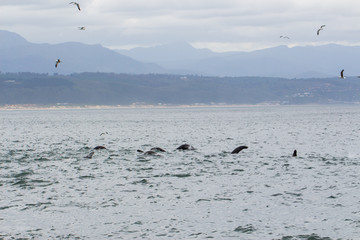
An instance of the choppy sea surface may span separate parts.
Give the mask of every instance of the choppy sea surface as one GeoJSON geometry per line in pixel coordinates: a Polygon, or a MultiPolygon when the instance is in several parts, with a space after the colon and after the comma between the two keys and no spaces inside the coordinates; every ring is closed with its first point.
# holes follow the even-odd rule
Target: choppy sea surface
{"type": "Polygon", "coordinates": [[[0,111],[0,239],[283,239],[360,239],[360,106],[244,106],[238,107],[206,108],[174,108],[51,110],[32,110],[0,111]],[[168,152],[149,155],[137,152],[138,149],[146,151],[154,147],[161,147],[168,152]],[[186,142],[197,149],[190,151],[175,151],[177,147],[186,142]],[[233,149],[241,145],[249,146],[238,154],[229,154],[233,149]],[[97,146],[106,146],[104,150],[92,150],[97,146]],[[294,149],[298,152],[298,157],[291,157],[294,149]],[[93,158],[83,158],[93,151],[93,158]]]}

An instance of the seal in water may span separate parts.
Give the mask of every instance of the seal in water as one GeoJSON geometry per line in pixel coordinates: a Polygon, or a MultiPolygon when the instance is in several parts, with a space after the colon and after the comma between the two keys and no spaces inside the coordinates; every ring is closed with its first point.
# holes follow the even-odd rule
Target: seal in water
{"type": "Polygon", "coordinates": [[[195,150],[195,148],[188,144],[184,144],[182,145],[175,149],[178,150],[195,150]]]}
{"type": "Polygon", "coordinates": [[[150,150],[148,151],[147,151],[143,154],[146,155],[157,155],[157,152],[150,150]]]}
{"type": "Polygon", "coordinates": [[[97,146],[93,149],[96,150],[106,149],[106,147],[102,146],[97,146]]]}
{"type": "Polygon", "coordinates": [[[165,150],[159,147],[154,147],[150,149],[152,150],[150,151],[161,152],[167,152],[165,150]]]}
{"type": "Polygon", "coordinates": [[[159,155],[157,154],[158,152],[159,151],[150,150],[145,152],[142,150],[138,149],[137,152],[139,153],[143,153],[145,155],[159,155]]]}
{"type": "Polygon", "coordinates": [[[294,150],[293,155],[292,153],[292,157],[296,157],[297,155],[297,150],[294,150]]]}
{"type": "Polygon", "coordinates": [[[236,148],[230,153],[232,154],[236,154],[243,150],[243,149],[247,149],[249,147],[245,146],[240,146],[236,148]]]}

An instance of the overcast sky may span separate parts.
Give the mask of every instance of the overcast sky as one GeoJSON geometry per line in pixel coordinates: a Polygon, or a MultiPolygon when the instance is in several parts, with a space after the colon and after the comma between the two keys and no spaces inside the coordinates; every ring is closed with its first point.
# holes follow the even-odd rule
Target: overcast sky
{"type": "Polygon", "coordinates": [[[360,0],[354,0],[77,0],[81,7],[81,11],[65,0],[0,0],[0,29],[15,32],[21,35],[31,42],[38,43],[59,43],[73,41],[91,44],[100,44],[106,47],[121,49],[127,49],[139,46],[152,46],[181,41],[185,41],[198,48],[209,48],[217,52],[230,51],[248,51],[281,45],[295,46],[300,45],[318,45],[330,43],[336,43],[346,45],[360,45],[360,0]],[[317,30],[323,24],[327,25],[319,36],[315,35],[317,30]],[[288,35],[291,39],[280,39],[281,35],[288,35]],[[86,26],[85,32],[77,29],[81,26],[86,26]]]}

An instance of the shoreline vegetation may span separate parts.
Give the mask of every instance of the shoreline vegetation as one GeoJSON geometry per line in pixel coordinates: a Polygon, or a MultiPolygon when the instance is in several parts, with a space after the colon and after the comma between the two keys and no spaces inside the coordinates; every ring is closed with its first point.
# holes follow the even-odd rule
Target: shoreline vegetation
{"type": "Polygon", "coordinates": [[[172,105],[170,104],[166,105],[164,104],[160,105],[142,104],[120,105],[45,105],[27,104],[5,105],[0,105],[0,111],[9,110],[81,110],[90,109],[88,110],[95,109],[131,109],[154,108],[160,109],[171,108],[210,108],[233,107],[247,107],[270,106],[277,106],[281,104],[268,104],[236,104],[232,105],[226,104],[212,104],[214,105],[206,104],[180,105],[172,105]]]}
{"type": "Polygon", "coordinates": [[[350,103],[355,104],[360,103],[360,82],[358,78],[346,78],[346,80],[337,78],[317,79],[295,79],[252,77],[211,77],[192,75],[185,76],[175,75],[148,74],[144,75],[97,73],[85,73],[69,75],[51,75],[31,73],[0,73],[0,109],[59,108],[91,108],[126,107],[145,107],[206,106],[271,105],[346,104],[350,103]]]}
{"type": "Polygon", "coordinates": [[[344,105],[353,106],[360,105],[360,103],[347,103],[325,104],[286,104],[286,105],[278,103],[262,103],[258,104],[201,104],[183,105],[161,104],[156,105],[146,104],[117,105],[54,105],[48,105],[26,104],[0,105],[0,111],[6,111],[27,110],[31,111],[32,110],[82,110],[115,109],[156,109],[179,108],[228,108],[257,107],[261,107],[268,106],[266,107],[287,106],[329,106],[344,105]]]}

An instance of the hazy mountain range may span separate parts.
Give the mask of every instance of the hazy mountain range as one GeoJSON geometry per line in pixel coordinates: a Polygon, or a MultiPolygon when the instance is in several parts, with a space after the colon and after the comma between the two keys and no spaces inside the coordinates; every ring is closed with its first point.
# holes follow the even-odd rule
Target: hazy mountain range
{"type": "Polygon", "coordinates": [[[190,73],[213,76],[253,76],[274,77],[297,78],[328,77],[339,77],[341,69],[345,69],[345,74],[353,76],[360,75],[360,70],[358,63],[360,60],[360,47],[356,46],[344,46],[333,44],[321,46],[292,47],[282,46],[249,52],[233,52],[219,53],[213,52],[207,49],[195,49],[190,44],[184,43],[171,44],[146,48],[137,48],[129,50],[118,50],[119,53],[133,58],[139,61],[155,63],[163,67],[183,74],[190,73]]]}
{"type": "Polygon", "coordinates": [[[22,37],[15,33],[0,30],[0,71],[5,72],[23,72],[46,73],[55,73],[66,74],[78,72],[115,72],[119,73],[123,72],[136,74],[154,72],[164,72],[163,69],[155,64],[144,63],[133,59],[129,57],[122,55],[100,45],[90,45],[74,42],[70,42],[58,44],[36,44],[28,42],[22,37]],[[55,69],[55,62],[59,57],[63,62],[55,69]]]}
{"type": "Polygon", "coordinates": [[[58,44],[38,44],[30,43],[18,34],[0,30],[0,72],[20,72],[55,73],[64,74],[86,72],[106,72],[139,74],[150,73],[185,74],[190,74],[210,76],[251,76],[297,78],[326,77],[338,77],[341,69],[345,69],[345,76],[360,76],[360,69],[357,65],[360,61],[360,46],[344,46],[332,44],[322,46],[290,47],[282,46],[249,52],[235,52],[217,53],[207,49],[196,49],[189,44],[181,42],[146,48],[136,48],[129,50],[111,50],[100,45],[91,45],[73,42],[58,44]],[[63,60],[58,69],[54,67],[57,57],[63,60]]]}

